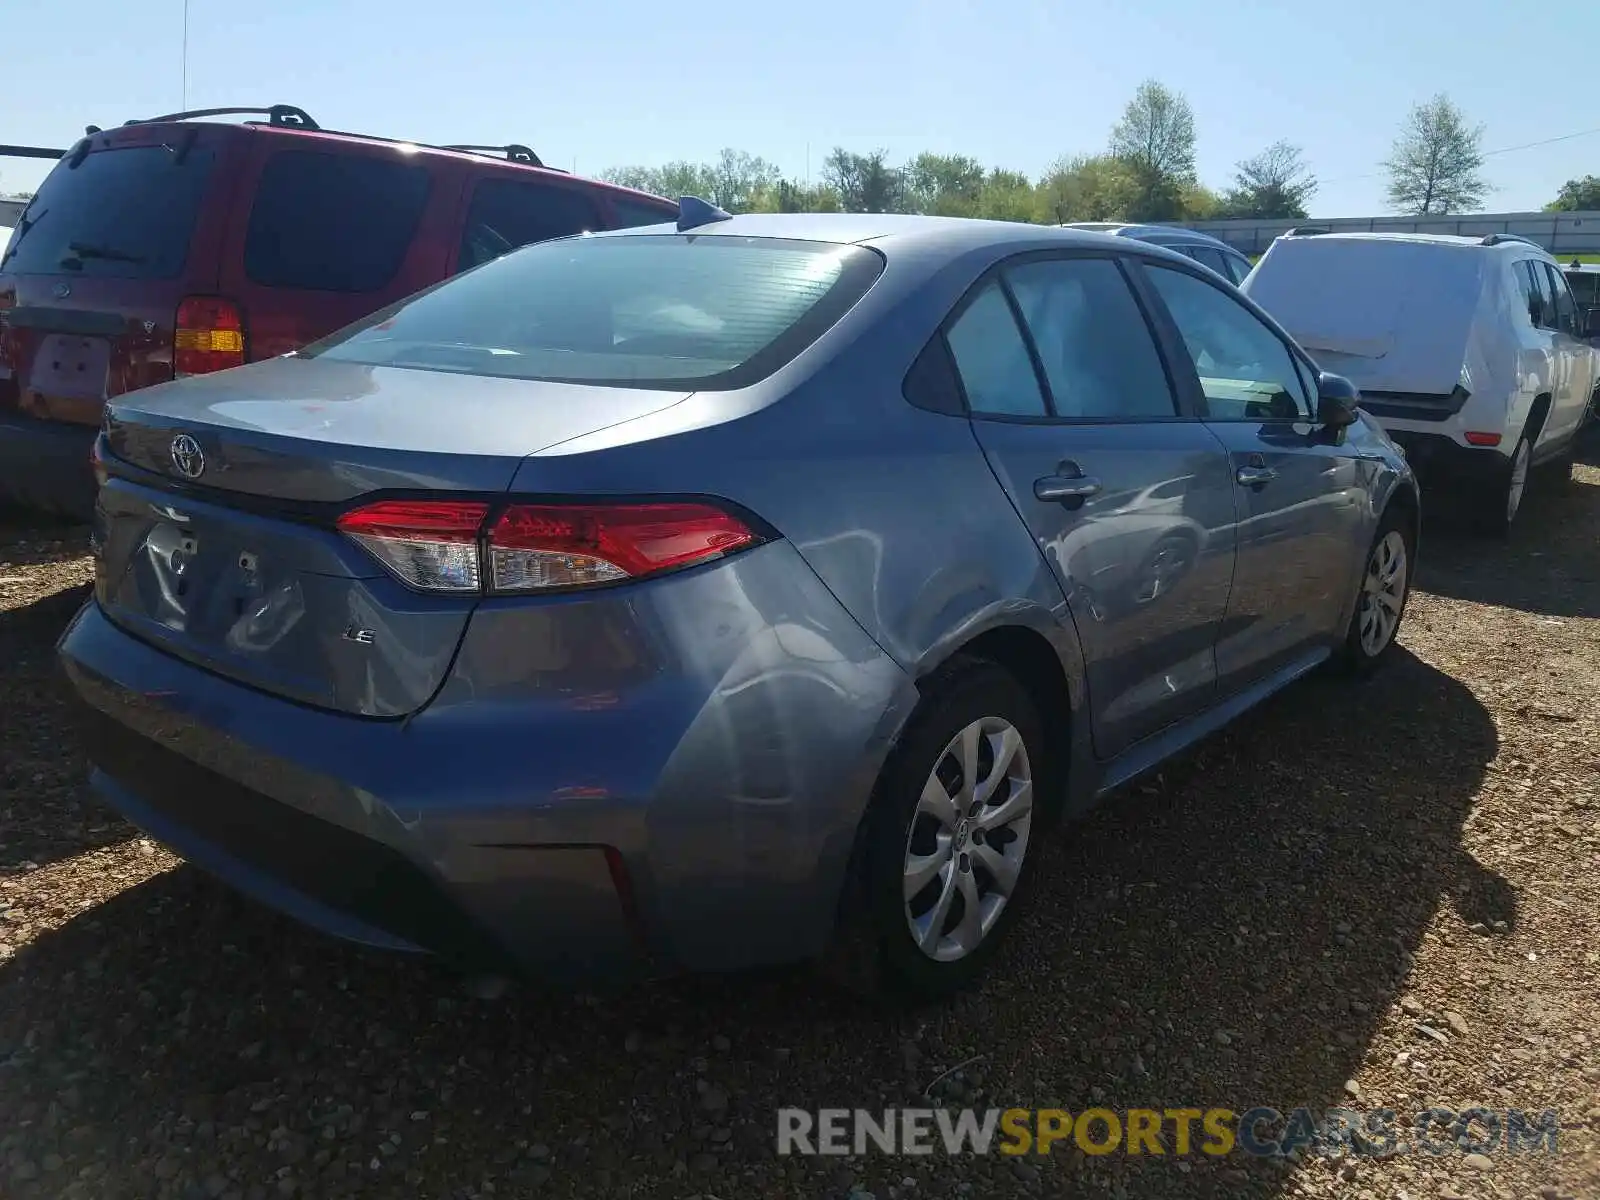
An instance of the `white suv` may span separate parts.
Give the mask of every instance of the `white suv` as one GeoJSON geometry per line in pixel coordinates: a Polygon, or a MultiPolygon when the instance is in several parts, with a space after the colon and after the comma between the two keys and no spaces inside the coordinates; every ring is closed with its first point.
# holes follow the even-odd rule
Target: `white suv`
{"type": "Polygon", "coordinates": [[[1556,260],[1530,240],[1499,234],[1480,237],[1410,234],[1309,232],[1278,237],[1242,285],[1327,370],[1349,377],[1362,392],[1362,407],[1378,419],[1425,480],[1463,486],[1481,524],[1498,533],[1509,529],[1517,515],[1531,467],[1545,464],[1569,472],[1574,443],[1600,379],[1600,351],[1584,343],[1579,312],[1556,260]]]}

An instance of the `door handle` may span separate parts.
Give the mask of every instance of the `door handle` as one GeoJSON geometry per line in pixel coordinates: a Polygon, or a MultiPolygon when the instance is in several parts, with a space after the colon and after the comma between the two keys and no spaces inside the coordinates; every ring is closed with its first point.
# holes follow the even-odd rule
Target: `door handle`
{"type": "Polygon", "coordinates": [[[1082,501],[1103,491],[1103,485],[1098,479],[1084,476],[1050,475],[1035,480],[1034,494],[1040,501],[1082,501]]]}
{"type": "Polygon", "coordinates": [[[1277,471],[1269,467],[1251,465],[1240,467],[1236,473],[1236,480],[1241,486],[1260,487],[1277,478],[1277,471]]]}

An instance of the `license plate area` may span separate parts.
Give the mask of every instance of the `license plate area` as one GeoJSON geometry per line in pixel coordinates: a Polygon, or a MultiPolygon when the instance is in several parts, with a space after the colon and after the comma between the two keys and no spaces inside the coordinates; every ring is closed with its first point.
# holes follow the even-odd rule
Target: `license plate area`
{"type": "Polygon", "coordinates": [[[104,338],[57,333],[44,336],[34,355],[28,388],[46,397],[58,397],[63,399],[105,401],[111,355],[110,342],[104,338]]]}

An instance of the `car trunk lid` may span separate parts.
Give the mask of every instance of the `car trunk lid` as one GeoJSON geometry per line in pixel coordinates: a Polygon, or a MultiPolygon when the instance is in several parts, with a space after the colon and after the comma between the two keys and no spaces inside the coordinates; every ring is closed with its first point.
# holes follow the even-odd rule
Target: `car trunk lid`
{"type": "Polygon", "coordinates": [[[507,489],[526,454],[677,403],[686,393],[566,385],[289,358],[147,390],[115,401],[107,415],[105,472],[97,517],[97,598],[109,617],[134,635],[218,674],[300,702],[368,717],[401,717],[423,706],[442,682],[476,603],[477,593],[424,594],[407,588],[361,546],[338,532],[335,518],[373,493],[492,501],[507,489]]]}

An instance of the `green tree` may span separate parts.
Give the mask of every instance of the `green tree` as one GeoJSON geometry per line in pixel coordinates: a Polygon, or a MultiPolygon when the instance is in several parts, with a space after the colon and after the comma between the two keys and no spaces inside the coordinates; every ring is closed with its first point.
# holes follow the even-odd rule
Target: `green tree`
{"type": "Polygon", "coordinates": [[[981,187],[975,215],[988,219],[1021,222],[1034,222],[1039,216],[1038,196],[1034,184],[1026,175],[1018,172],[996,168],[989,172],[981,187]]]}
{"type": "Polygon", "coordinates": [[[1182,220],[1209,220],[1224,215],[1224,200],[1216,191],[1196,181],[1186,185],[1180,190],[1179,203],[1182,220]]]}
{"type": "Polygon", "coordinates": [[[1136,185],[1126,164],[1111,155],[1081,155],[1057,160],[1040,180],[1036,188],[1040,220],[1051,223],[1125,220],[1133,204],[1136,185]]]}
{"type": "Polygon", "coordinates": [[[939,154],[924,152],[912,160],[904,169],[906,207],[912,212],[954,216],[974,216],[979,211],[982,194],[986,184],[986,171],[981,162],[968,156],[939,154]]]}
{"type": "Polygon", "coordinates": [[[1192,109],[1185,98],[1157,81],[1148,80],[1140,85],[1111,134],[1110,152],[1126,166],[1136,185],[1128,216],[1137,221],[1175,220],[1183,216],[1183,190],[1196,181],[1196,136],[1192,109]]]}
{"type": "Polygon", "coordinates": [[[808,186],[781,177],[774,183],[763,188],[756,196],[750,211],[765,213],[836,212],[840,210],[839,198],[831,189],[825,186],[808,186]]]}
{"type": "Polygon", "coordinates": [[[688,195],[710,200],[718,185],[711,166],[679,160],[660,167],[628,166],[609,168],[600,178],[625,186],[673,199],[688,195]]]}
{"type": "Polygon", "coordinates": [[[1265,219],[1305,219],[1308,215],[1305,202],[1316,192],[1317,181],[1303,162],[1301,149],[1286,141],[1279,140],[1254,157],[1238,163],[1233,186],[1222,199],[1220,216],[1265,219]]]}
{"type": "Polygon", "coordinates": [[[1545,211],[1557,212],[1564,211],[1600,211],[1600,176],[1590,175],[1584,177],[1571,179],[1562,185],[1555,200],[1545,206],[1545,211]]]}
{"type": "Polygon", "coordinates": [[[732,213],[751,211],[759,195],[779,182],[781,175],[777,167],[766,160],[743,151],[729,148],[722,150],[716,163],[703,168],[710,190],[702,197],[732,213]]]}
{"type": "Polygon", "coordinates": [[[1411,109],[1384,165],[1389,175],[1388,199],[1400,212],[1422,215],[1479,211],[1490,188],[1481,175],[1483,125],[1469,126],[1463,112],[1443,93],[1411,109]]]}
{"type": "Polygon", "coordinates": [[[887,163],[887,151],[880,149],[867,154],[854,153],[837,146],[827,157],[823,165],[823,181],[838,195],[842,211],[872,213],[904,211],[904,190],[902,173],[887,163]]]}

